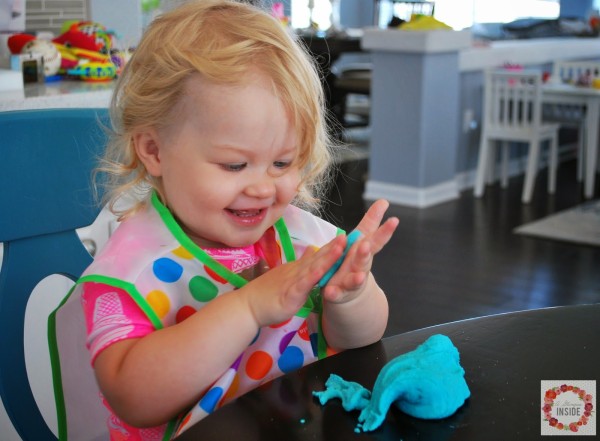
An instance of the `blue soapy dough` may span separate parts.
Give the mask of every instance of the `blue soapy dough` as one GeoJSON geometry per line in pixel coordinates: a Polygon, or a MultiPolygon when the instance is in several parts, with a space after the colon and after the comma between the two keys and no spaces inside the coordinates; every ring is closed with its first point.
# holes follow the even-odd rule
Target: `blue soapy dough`
{"type": "Polygon", "coordinates": [[[335,374],[331,374],[325,384],[327,390],[323,391],[313,391],[313,395],[319,398],[321,405],[325,405],[331,398],[339,398],[342,402],[342,406],[346,411],[363,410],[368,404],[371,397],[371,392],[358,383],[347,381],[335,374]]]}
{"type": "Polygon", "coordinates": [[[453,415],[471,394],[464,377],[464,370],[460,364],[458,351],[447,336],[437,334],[431,337],[413,351],[394,358],[384,366],[376,380],[372,393],[357,383],[348,382],[333,373],[326,383],[326,391],[313,393],[323,405],[331,398],[341,398],[344,410],[361,410],[359,417],[359,427],[364,431],[372,431],[378,428],[384,420],[390,406],[394,404],[403,412],[414,417],[424,419],[441,419],[453,415]]]}
{"type": "Polygon", "coordinates": [[[318,284],[319,288],[323,288],[329,281],[342,264],[345,257],[347,253],[353,244],[361,237],[362,233],[358,230],[353,230],[347,237],[347,243],[344,251],[342,255],[334,264],[325,274],[321,279],[318,284]]]}
{"type": "Polygon", "coordinates": [[[447,336],[435,334],[413,351],[395,358],[386,364],[378,376],[372,392],[372,397],[366,408],[362,410],[358,420],[363,424],[363,430],[368,431],[376,429],[382,423],[392,402],[402,411],[414,417],[425,419],[441,419],[452,415],[471,394],[464,378],[465,371],[460,364],[458,350],[447,336]]]}

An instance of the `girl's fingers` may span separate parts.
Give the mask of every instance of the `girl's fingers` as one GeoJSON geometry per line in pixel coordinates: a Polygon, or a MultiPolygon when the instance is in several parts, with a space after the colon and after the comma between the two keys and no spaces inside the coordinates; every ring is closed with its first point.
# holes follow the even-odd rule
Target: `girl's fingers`
{"type": "Polygon", "coordinates": [[[399,219],[394,217],[386,220],[374,233],[371,237],[370,241],[372,245],[372,249],[373,255],[377,253],[388,243],[397,227],[399,223],[399,219]]]}
{"type": "Polygon", "coordinates": [[[367,235],[377,230],[382,220],[385,213],[389,206],[389,204],[386,200],[380,199],[373,203],[369,208],[367,212],[360,222],[357,227],[363,234],[367,235]]]}
{"type": "Polygon", "coordinates": [[[357,227],[364,235],[364,239],[371,240],[373,252],[375,254],[381,250],[390,239],[399,222],[398,218],[394,217],[388,219],[382,224],[383,217],[389,206],[389,203],[385,200],[381,199],[373,203],[357,227]]]}
{"type": "Polygon", "coordinates": [[[345,262],[349,272],[365,271],[369,271],[371,267],[372,255],[373,257],[371,241],[367,239],[368,240],[363,240],[357,243],[355,247],[349,253],[345,262]]]}
{"type": "Polygon", "coordinates": [[[343,252],[346,239],[344,236],[337,236],[337,237],[318,250],[316,247],[308,247],[301,258],[302,264],[301,268],[303,268],[306,274],[301,277],[306,277],[315,285],[327,271],[341,256],[343,252]]]}

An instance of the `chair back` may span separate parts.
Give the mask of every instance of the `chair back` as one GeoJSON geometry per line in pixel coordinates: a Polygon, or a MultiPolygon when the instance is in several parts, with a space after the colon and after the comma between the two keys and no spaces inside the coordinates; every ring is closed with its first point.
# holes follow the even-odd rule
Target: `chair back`
{"type": "Polygon", "coordinates": [[[491,130],[507,133],[511,131],[515,132],[526,131],[539,128],[541,123],[541,90],[542,78],[541,73],[535,72],[500,70],[491,70],[486,72],[484,96],[484,125],[491,130]]]}
{"type": "Polygon", "coordinates": [[[0,333],[4,342],[0,359],[0,395],[9,417],[22,439],[35,441],[57,439],[46,424],[33,396],[26,368],[24,342],[25,313],[30,295],[37,284],[49,275],[61,274],[75,281],[92,260],[79,238],[75,230],[92,224],[100,211],[93,194],[91,183],[91,173],[106,143],[105,131],[101,126],[108,126],[108,113],[106,109],[53,109],[24,111],[0,112],[0,240],[4,247],[0,278],[0,333]]]}
{"type": "Polygon", "coordinates": [[[600,61],[568,61],[558,60],[553,65],[552,80],[561,83],[566,83],[587,86],[591,86],[594,79],[600,78],[600,61]]]}

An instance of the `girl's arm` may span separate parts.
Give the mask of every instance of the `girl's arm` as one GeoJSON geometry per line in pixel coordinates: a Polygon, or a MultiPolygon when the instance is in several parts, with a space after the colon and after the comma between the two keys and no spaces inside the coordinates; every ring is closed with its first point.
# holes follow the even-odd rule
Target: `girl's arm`
{"type": "Polygon", "coordinates": [[[293,316],[304,303],[310,291],[318,282],[325,272],[343,253],[344,237],[340,237],[318,250],[310,249],[299,259],[271,270],[239,289],[219,296],[183,322],[154,332],[142,338],[120,341],[103,350],[96,358],[94,368],[101,391],[115,413],[128,424],[137,427],[150,427],[165,423],[195,403],[201,395],[236,359],[249,345],[261,327],[283,322],[293,316]]]}
{"type": "Polygon", "coordinates": [[[388,307],[386,296],[376,282],[371,272],[373,258],[389,241],[399,222],[397,218],[391,218],[380,224],[389,205],[386,200],[378,200],[369,209],[357,227],[363,236],[350,249],[341,266],[322,291],[324,300],[323,328],[328,344],[336,349],[345,349],[364,346],[379,340],[387,327],[388,307]]]}

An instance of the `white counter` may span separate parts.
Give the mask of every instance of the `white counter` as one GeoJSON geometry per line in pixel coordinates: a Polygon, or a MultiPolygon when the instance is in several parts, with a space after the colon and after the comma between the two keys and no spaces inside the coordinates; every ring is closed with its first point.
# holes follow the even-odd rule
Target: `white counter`
{"type": "Polygon", "coordinates": [[[393,29],[365,28],[361,43],[363,49],[369,51],[428,54],[433,53],[459,51],[459,68],[460,72],[473,71],[480,71],[492,67],[497,67],[507,63],[526,65],[537,65],[551,63],[558,59],[587,59],[600,58],[600,38],[588,38],[566,37],[493,41],[488,43],[473,41],[470,31],[451,31],[443,30],[421,31],[406,31],[393,29]]]}
{"type": "Polygon", "coordinates": [[[552,62],[558,59],[571,59],[600,58],[600,38],[546,38],[499,41],[495,41],[483,46],[474,46],[461,50],[459,56],[459,67],[461,72],[483,70],[488,68],[501,66],[506,63],[526,65],[538,65],[552,62]]]}
{"type": "Polygon", "coordinates": [[[24,110],[54,108],[107,108],[110,103],[114,82],[89,82],[78,80],[65,80],[41,84],[26,84],[24,90],[0,91],[0,111],[24,110]]]}
{"type": "Polygon", "coordinates": [[[364,33],[361,42],[362,49],[373,51],[410,53],[431,53],[450,52],[469,47],[471,44],[471,31],[432,30],[428,31],[387,29],[382,29],[374,27],[364,28],[364,33]]]}

